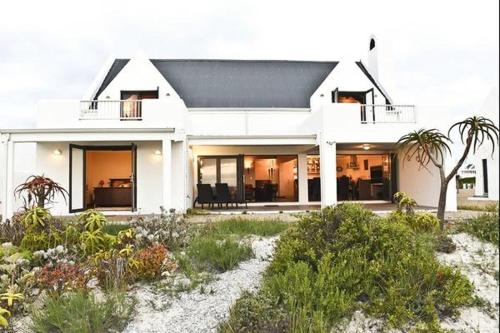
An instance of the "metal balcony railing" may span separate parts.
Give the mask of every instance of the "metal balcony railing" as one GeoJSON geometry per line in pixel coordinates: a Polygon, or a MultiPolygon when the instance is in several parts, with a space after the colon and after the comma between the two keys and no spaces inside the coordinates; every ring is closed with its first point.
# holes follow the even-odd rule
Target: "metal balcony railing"
{"type": "Polygon", "coordinates": [[[361,113],[360,117],[361,123],[416,123],[416,114],[414,105],[361,105],[361,113]]]}
{"type": "Polygon", "coordinates": [[[142,120],[142,100],[92,100],[90,101],[80,101],[80,120],[142,120]]]}

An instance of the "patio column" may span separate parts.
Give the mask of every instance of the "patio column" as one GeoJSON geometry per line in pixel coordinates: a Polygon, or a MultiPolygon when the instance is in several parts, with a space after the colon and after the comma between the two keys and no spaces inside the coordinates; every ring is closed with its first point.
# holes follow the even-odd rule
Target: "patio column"
{"type": "Polygon", "coordinates": [[[325,138],[321,137],[320,148],[320,166],[321,188],[321,206],[324,207],[336,204],[337,202],[337,188],[336,165],[336,141],[331,141],[325,138]]]}
{"type": "Polygon", "coordinates": [[[172,181],[172,148],[171,139],[163,139],[162,142],[162,159],[163,157],[162,166],[163,186],[162,191],[163,189],[163,198],[162,203],[164,208],[168,210],[168,209],[172,208],[172,185],[171,187],[172,181]]]}
{"type": "Polygon", "coordinates": [[[1,206],[0,214],[2,217],[2,222],[7,218],[7,162],[8,146],[7,137],[3,135],[0,135],[0,208],[1,206]]]}
{"type": "Polygon", "coordinates": [[[298,155],[298,200],[300,205],[305,205],[309,202],[308,195],[308,186],[307,163],[307,154],[303,153],[298,155]]]}

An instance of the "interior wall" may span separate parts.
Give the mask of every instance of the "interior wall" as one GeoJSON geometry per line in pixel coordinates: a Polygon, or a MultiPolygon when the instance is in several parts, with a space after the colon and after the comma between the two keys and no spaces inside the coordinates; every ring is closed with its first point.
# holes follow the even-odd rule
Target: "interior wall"
{"type": "Polygon", "coordinates": [[[283,196],[290,200],[294,200],[296,198],[295,187],[295,180],[297,176],[296,172],[297,168],[297,161],[296,157],[284,156],[279,156],[277,159],[279,166],[279,187],[278,192],[279,196],[283,196]]]}
{"type": "Polygon", "coordinates": [[[110,187],[109,178],[131,178],[132,170],[132,160],[131,151],[86,151],[86,201],[87,203],[91,202],[91,196],[95,187],[100,187],[99,183],[102,181],[105,184],[101,187],[110,187]]]}

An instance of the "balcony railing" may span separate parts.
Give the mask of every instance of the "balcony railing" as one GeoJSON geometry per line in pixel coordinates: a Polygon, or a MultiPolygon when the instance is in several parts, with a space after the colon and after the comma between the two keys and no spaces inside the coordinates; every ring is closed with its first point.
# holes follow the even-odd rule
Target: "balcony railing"
{"type": "Polygon", "coordinates": [[[80,120],[142,120],[142,100],[93,100],[91,101],[80,101],[80,120]]]}
{"type": "Polygon", "coordinates": [[[416,123],[415,106],[413,105],[361,105],[361,123],[416,123]]]}

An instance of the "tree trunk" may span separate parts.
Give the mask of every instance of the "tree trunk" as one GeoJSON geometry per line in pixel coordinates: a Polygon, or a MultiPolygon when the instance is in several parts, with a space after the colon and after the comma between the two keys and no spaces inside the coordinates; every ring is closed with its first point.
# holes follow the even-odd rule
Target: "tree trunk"
{"type": "Polygon", "coordinates": [[[440,227],[443,232],[444,229],[445,217],[446,199],[447,193],[448,183],[444,182],[441,182],[439,199],[438,206],[437,216],[440,222],[440,227]]]}
{"type": "Polygon", "coordinates": [[[441,184],[440,185],[440,191],[438,205],[437,218],[439,219],[440,223],[440,228],[443,232],[444,229],[445,217],[446,202],[447,196],[447,191],[449,183],[449,181],[445,175],[443,166],[439,167],[439,168],[441,184]]]}

